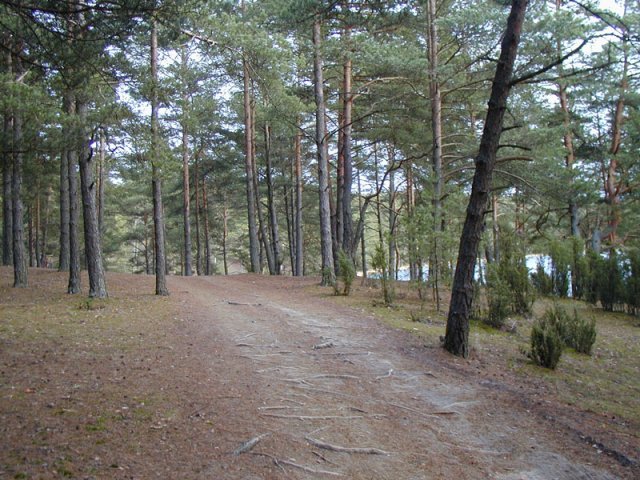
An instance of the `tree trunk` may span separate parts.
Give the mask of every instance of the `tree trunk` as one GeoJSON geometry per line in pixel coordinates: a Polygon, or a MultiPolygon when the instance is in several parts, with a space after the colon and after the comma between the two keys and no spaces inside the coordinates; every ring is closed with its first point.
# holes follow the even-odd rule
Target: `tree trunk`
{"type": "Polygon", "coordinates": [[[85,254],[89,279],[89,297],[96,298],[108,298],[106,283],[96,205],[96,196],[94,176],[93,153],[90,145],[92,140],[87,128],[88,100],[82,93],[78,95],[76,109],[80,124],[80,138],[78,138],[79,152],[79,162],[80,178],[83,212],[85,254]]]}
{"type": "MultiPolygon", "coordinates": [[[[184,276],[192,276],[192,248],[190,220],[190,185],[189,162],[189,154],[188,131],[187,119],[188,91],[185,78],[183,87],[182,98],[182,142],[181,146],[182,150],[183,176],[183,217],[184,265],[184,276]]],[[[186,47],[184,44],[181,49],[181,59],[183,72],[187,71],[187,54],[186,47]]]]}
{"type": "Polygon", "coordinates": [[[267,196],[269,216],[269,220],[271,243],[271,247],[273,258],[274,269],[273,274],[280,275],[282,262],[282,255],[280,245],[278,219],[274,200],[273,169],[271,158],[271,132],[269,124],[265,124],[264,128],[265,148],[266,171],[267,183],[267,196]]]}
{"type": "Polygon", "coordinates": [[[224,274],[229,275],[228,263],[227,252],[228,226],[228,209],[226,200],[223,207],[223,224],[222,247],[223,258],[224,274]]]}
{"type": "Polygon", "coordinates": [[[42,218],[41,211],[41,186],[39,181],[36,188],[36,195],[34,200],[35,206],[35,215],[33,219],[34,235],[35,266],[39,268],[41,267],[41,243],[40,245],[41,237],[41,222],[42,218]]]}
{"type": "Polygon", "coordinates": [[[159,132],[158,65],[158,52],[157,23],[154,17],[152,21],[151,36],[151,66],[152,84],[151,107],[151,124],[152,144],[151,148],[153,209],[154,231],[155,269],[156,283],[155,294],[163,296],[170,295],[166,283],[166,268],[163,207],[162,202],[162,185],[158,154],[159,132]]]}
{"type": "Polygon", "coordinates": [[[432,140],[432,167],[434,176],[433,181],[433,227],[432,250],[430,262],[430,271],[437,311],[440,311],[440,302],[439,283],[440,267],[439,262],[440,238],[442,234],[442,200],[444,189],[444,181],[442,161],[442,121],[441,117],[442,105],[438,71],[438,57],[439,43],[436,19],[436,0],[427,0],[427,18],[429,42],[428,43],[429,81],[431,112],[432,140]]]}
{"type": "Polygon", "coordinates": [[[40,266],[44,268],[48,268],[49,262],[47,255],[47,246],[48,238],[49,222],[51,199],[53,191],[51,185],[48,185],[45,200],[44,214],[41,223],[41,246],[40,250],[41,254],[40,259],[40,266]]]}
{"type": "Polygon", "coordinates": [[[194,188],[195,186],[195,222],[196,244],[196,271],[197,275],[202,275],[202,251],[200,230],[201,210],[200,206],[199,167],[199,153],[197,153],[195,157],[194,188]]]}
{"type": "MultiPolygon", "coordinates": [[[[23,207],[21,195],[23,168],[23,147],[22,116],[21,112],[14,110],[13,115],[13,124],[12,147],[13,157],[12,180],[12,203],[13,249],[14,287],[23,288],[28,286],[28,277],[27,258],[25,250],[23,207]]],[[[15,67],[16,74],[21,75],[20,61],[15,60],[15,67]]]]}
{"type": "Polygon", "coordinates": [[[528,0],[513,0],[501,46],[501,51],[495,74],[485,123],[478,153],[475,159],[475,170],[471,194],[461,237],[457,263],[453,285],[444,344],[445,349],[455,355],[467,357],[469,353],[469,317],[471,310],[474,272],[478,249],[482,234],[485,215],[491,191],[492,177],[503,124],[519,40],[528,0]]]}
{"type": "Polygon", "coordinates": [[[68,156],[65,149],[60,156],[59,192],[60,198],[60,224],[59,247],[58,271],[69,271],[69,235],[70,215],[69,179],[68,156]]]}
{"type": "MultiPolygon", "coordinates": [[[[70,294],[77,294],[81,292],[80,269],[80,248],[78,232],[79,213],[78,204],[78,188],[77,169],[78,163],[77,158],[77,151],[71,146],[67,152],[68,181],[69,185],[68,189],[69,195],[69,279],[67,292],[70,294]]],[[[72,95],[68,93],[69,99],[73,102],[72,113],[75,113],[75,101],[72,100],[72,95]]]]}
{"type": "MultiPolygon", "coordinates": [[[[254,189],[256,212],[258,221],[259,235],[259,240],[262,246],[260,258],[260,272],[262,271],[263,255],[266,256],[268,268],[271,275],[275,275],[275,263],[273,251],[269,239],[269,233],[267,228],[267,224],[264,218],[260,196],[260,192],[258,182],[258,173],[256,155],[255,138],[252,136],[252,157],[251,162],[253,173],[254,189]]],[[[255,106],[252,102],[250,111],[251,113],[251,131],[253,136],[256,130],[255,125],[255,106]]]]}
{"type": "Polygon", "coordinates": [[[322,285],[333,285],[335,281],[331,224],[330,194],[328,177],[329,173],[327,139],[325,134],[326,128],[326,109],[324,95],[323,64],[322,55],[322,30],[320,14],[316,14],[313,27],[314,65],[314,86],[316,109],[316,127],[315,138],[317,150],[319,193],[320,231],[321,249],[322,285]]]}
{"type": "MultiPolygon", "coordinates": [[[[295,255],[296,249],[294,233],[295,226],[294,223],[294,214],[293,195],[294,189],[289,185],[283,185],[283,196],[285,211],[285,215],[287,231],[287,237],[289,249],[289,258],[291,269],[291,274],[294,275],[295,263],[295,255]]],[[[293,168],[291,174],[291,178],[293,178],[293,168]]]]}
{"type": "Polygon", "coordinates": [[[407,215],[409,228],[407,234],[408,239],[409,261],[409,277],[411,282],[422,280],[419,276],[418,267],[418,258],[419,254],[417,244],[415,228],[415,217],[414,213],[415,209],[415,194],[414,187],[413,168],[411,164],[407,163],[405,170],[407,184],[406,189],[406,195],[407,215]]]}
{"type": "Polygon", "coordinates": [[[358,202],[360,214],[359,224],[359,228],[357,230],[356,238],[354,239],[357,243],[357,238],[360,237],[361,258],[363,278],[363,282],[367,277],[367,269],[366,248],[365,235],[360,231],[364,229],[365,218],[364,220],[365,211],[363,207],[362,194],[361,177],[360,170],[358,170],[357,182],[358,190],[358,202]]]}
{"type": "MultiPolygon", "coordinates": [[[[352,61],[349,51],[343,65],[343,139],[341,147],[342,164],[342,170],[341,195],[342,201],[340,218],[342,222],[342,230],[341,247],[350,258],[355,259],[355,252],[357,245],[354,238],[352,204],[353,171],[352,158],[352,127],[353,117],[352,113],[353,107],[352,80],[352,61]]],[[[347,27],[344,34],[348,42],[350,36],[350,27],[347,27]]]]}
{"type": "Polygon", "coordinates": [[[302,136],[302,132],[297,132],[295,142],[295,203],[294,226],[294,234],[296,251],[295,252],[295,263],[294,276],[303,276],[303,267],[304,245],[303,230],[302,207],[303,181],[302,176],[302,156],[301,152],[302,136]]]}
{"type": "MultiPolygon", "coordinates": [[[[13,171],[13,156],[12,141],[13,129],[13,118],[10,109],[7,108],[3,113],[2,159],[3,177],[3,237],[2,241],[3,251],[3,266],[13,265],[13,200],[11,191],[13,171]]],[[[6,50],[4,58],[6,71],[7,75],[11,76],[13,68],[12,51],[10,40],[4,46],[6,50]]]]}
{"type": "Polygon", "coordinates": [[[98,133],[99,135],[99,154],[97,168],[96,167],[97,175],[96,204],[98,224],[98,232],[99,230],[101,241],[104,234],[104,215],[105,193],[105,180],[107,176],[106,153],[106,132],[104,128],[100,128],[98,133]]]}
{"type": "Polygon", "coordinates": [[[11,190],[13,162],[12,158],[11,147],[9,139],[12,134],[12,116],[7,112],[5,112],[3,126],[2,158],[3,180],[3,189],[2,193],[3,207],[3,235],[2,242],[3,258],[2,262],[4,266],[12,265],[13,261],[13,242],[12,237],[13,231],[12,194],[11,190]]]}
{"type": "MultiPolygon", "coordinates": [[[[605,201],[609,208],[608,231],[604,238],[608,241],[610,245],[614,246],[619,242],[618,235],[618,229],[622,220],[621,203],[621,196],[628,190],[621,182],[618,178],[618,170],[619,166],[618,155],[622,139],[622,131],[624,120],[624,114],[627,92],[629,88],[628,76],[629,60],[629,56],[628,35],[624,35],[622,48],[623,56],[623,69],[618,98],[612,123],[612,134],[609,163],[606,168],[604,185],[605,201]]],[[[626,12],[626,1],[625,3],[625,14],[626,12]]]]}
{"type": "Polygon", "coordinates": [[[254,157],[253,150],[253,125],[252,116],[251,81],[248,61],[243,53],[243,84],[244,106],[245,146],[245,162],[247,211],[249,242],[250,263],[249,268],[252,273],[260,273],[260,258],[259,249],[258,228],[256,218],[256,197],[253,161],[254,157]]]}
{"type": "Polygon", "coordinates": [[[36,267],[35,262],[34,245],[35,247],[34,238],[34,229],[33,212],[34,208],[32,203],[31,205],[27,207],[27,219],[28,217],[27,225],[28,233],[27,237],[28,253],[28,267],[36,267]]]}
{"type": "MultiPolygon", "coordinates": [[[[389,175],[389,204],[388,219],[389,237],[388,248],[389,270],[389,275],[390,279],[397,280],[396,257],[396,225],[397,221],[395,181],[395,171],[392,171],[389,175]]],[[[392,148],[390,148],[389,155],[390,166],[393,160],[392,155],[392,148]]]]}
{"type": "Polygon", "coordinates": [[[202,185],[202,198],[204,230],[205,256],[205,260],[204,264],[205,268],[205,275],[209,276],[213,274],[211,263],[210,239],[209,226],[209,221],[208,198],[206,184],[206,176],[203,176],[202,185]]]}

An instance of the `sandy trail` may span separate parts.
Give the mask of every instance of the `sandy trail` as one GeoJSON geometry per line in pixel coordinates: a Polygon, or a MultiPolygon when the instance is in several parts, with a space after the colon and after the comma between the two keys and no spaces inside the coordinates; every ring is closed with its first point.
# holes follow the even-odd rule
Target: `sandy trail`
{"type": "Polygon", "coordinates": [[[258,276],[171,278],[170,283],[175,302],[181,302],[181,315],[188,319],[184,336],[193,340],[195,358],[202,368],[201,395],[209,389],[217,393],[212,422],[226,433],[219,438],[221,455],[204,467],[197,478],[308,478],[339,477],[357,479],[490,479],[617,479],[598,465],[599,457],[586,451],[578,461],[575,456],[584,448],[540,426],[540,419],[510,403],[501,403],[501,395],[470,381],[442,364],[452,361],[442,351],[426,350],[410,342],[405,334],[390,330],[359,311],[334,305],[329,299],[309,295],[305,288],[310,282],[284,278],[277,280],[258,276]],[[247,453],[232,455],[227,454],[256,436],[261,438],[247,453]]]}

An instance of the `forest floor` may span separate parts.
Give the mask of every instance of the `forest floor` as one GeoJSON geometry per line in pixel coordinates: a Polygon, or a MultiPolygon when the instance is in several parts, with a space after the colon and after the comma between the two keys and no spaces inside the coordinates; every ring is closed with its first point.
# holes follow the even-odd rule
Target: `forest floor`
{"type": "MultiPolygon", "coordinates": [[[[442,315],[419,308],[420,323],[399,318],[399,310],[371,306],[381,291],[359,286],[352,297],[334,297],[331,290],[317,286],[317,279],[248,275],[189,278],[169,277],[170,298],[153,296],[154,277],[111,274],[107,277],[111,298],[102,301],[66,295],[66,274],[31,269],[29,289],[11,289],[11,269],[0,267],[0,478],[157,479],[305,479],[337,477],[353,479],[587,479],[640,478],[640,420],[638,416],[638,360],[600,347],[592,360],[563,359],[556,373],[530,366],[518,350],[518,334],[492,334],[474,326],[472,355],[469,360],[456,359],[439,348],[438,335],[444,332],[442,315]],[[571,388],[588,363],[610,368],[617,383],[616,365],[627,367],[632,386],[620,385],[620,406],[603,411],[588,397],[606,395],[596,387],[571,388]]],[[[630,320],[621,341],[638,346],[640,329],[630,320]]]]}

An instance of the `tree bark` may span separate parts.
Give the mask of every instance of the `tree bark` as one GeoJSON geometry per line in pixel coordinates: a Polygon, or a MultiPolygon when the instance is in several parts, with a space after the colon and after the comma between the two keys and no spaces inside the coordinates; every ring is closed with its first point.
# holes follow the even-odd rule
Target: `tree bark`
{"type": "Polygon", "coordinates": [[[295,252],[295,263],[294,276],[303,276],[304,246],[302,208],[303,183],[302,174],[302,156],[301,152],[302,136],[302,132],[297,132],[295,142],[295,200],[294,229],[294,234],[296,251],[295,252]]]}
{"type": "Polygon", "coordinates": [[[107,176],[106,153],[106,130],[103,128],[99,128],[99,153],[97,169],[97,178],[96,203],[98,223],[98,229],[100,234],[101,240],[104,233],[104,216],[105,194],[105,180],[107,176]]]}
{"type": "Polygon", "coordinates": [[[59,243],[58,271],[69,271],[69,232],[70,218],[69,177],[68,158],[66,149],[60,155],[59,191],[60,199],[60,215],[59,222],[60,226],[59,243]]]}
{"type": "Polygon", "coordinates": [[[361,258],[363,278],[363,281],[367,279],[367,270],[366,247],[365,235],[360,230],[364,230],[365,218],[364,219],[365,211],[362,199],[362,194],[361,177],[360,170],[358,170],[357,180],[358,194],[358,202],[360,214],[359,224],[359,228],[357,230],[357,234],[355,240],[357,244],[357,238],[360,238],[361,258]]]}
{"type": "MultiPolygon", "coordinates": [[[[627,189],[618,178],[618,174],[619,164],[618,155],[622,140],[622,131],[624,120],[624,114],[627,92],[629,88],[628,72],[629,66],[629,58],[628,33],[623,38],[622,50],[623,54],[623,68],[622,77],[620,81],[619,94],[612,123],[612,133],[609,164],[606,167],[604,185],[605,201],[609,208],[608,231],[604,238],[608,241],[610,245],[614,246],[619,242],[618,233],[618,229],[622,220],[622,215],[620,203],[622,194],[626,193],[627,189]]],[[[625,15],[626,13],[626,1],[625,3],[625,15]]]]}
{"type": "Polygon", "coordinates": [[[85,254],[89,279],[89,297],[96,298],[108,298],[106,283],[96,205],[96,196],[94,176],[93,153],[90,145],[92,140],[87,128],[88,99],[84,97],[84,93],[79,93],[77,100],[77,113],[81,126],[79,130],[80,136],[78,140],[79,149],[79,162],[81,193],[82,198],[85,254]]]}
{"type": "Polygon", "coordinates": [[[34,200],[35,206],[35,214],[33,219],[34,235],[35,266],[39,268],[41,267],[41,246],[40,242],[41,238],[41,222],[42,218],[41,211],[41,186],[39,181],[36,188],[36,195],[34,200]]]}
{"type": "Polygon", "coordinates": [[[438,57],[439,43],[436,19],[436,0],[427,0],[428,48],[430,101],[431,105],[432,147],[433,191],[433,228],[432,249],[430,263],[430,270],[434,296],[436,301],[436,309],[440,312],[440,301],[439,282],[440,268],[439,261],[440,239],[443,230],[442,225],[442,199],[444,191],[444,180],[442,160],[442,104],[438,70],[438,57]]]}
{"type": "Polygon", "coordinates": [[[222,247],[223,258],[224,274],[229,275],[228,263],[227,252],[228,226],[228,209],[226,200],[223,207],[223,224],[222,247]]]}
{"type": "MultiPolygon", "coordinates": [[[[13,117],[11,111],[7,108],[3,113],[2,159],[3,177],[3,237],[2,241],[3,251],[3,265],[7,266],[13,264],[13,202],[11,188],[12,188],[13,162],[12,138],[13,132],[13,117]]],[[[4,58],[5,67],[7,75],[11,76],[13,68],[12,51],[10,39],[8,37],[4,45],[6,50],[4,58]]]]}
{"type": "Polygon", "coordinates": [[[13,163],[10,143],[9,139],[12,134],[12,116],[5,111],[3,125],[2,163],[3,175],[3,188],[2,192],[3,206],[3,235],[2,242],[3,258],[2,262],[4,266],[12,265],[13,261],[13,242],[12,237],[13,231],[12,194],[11,190],[12,182],[12,175],[13,163]]]}
{"type": "MultiPolygon", "coordinates": [[[[78,190],[77,167],[78,167],[77,152],[71,145],[67,153],[68,181],[69,185],[68,189],[69,195],[69,279],[67,291],[70,295],[80,293],[81,289],[80,270],[80,249],[78,231],[79,212],[78,205],[78,190]]],[[[72,100],[72,95],[68,94],[74,104],[70,112],[75,113],[75,101],[72,100]]]]}
{"type": "Polygon", "coordinates": [[[483,229],[485,215],[491,191],[492,177],[501,134],[518,46],[528,0],[513,0],[504,36],[501,45],[501,51],[493,81],[486,119],[478,153],[475,159],[475,170],[471,194],[461,237],[444,342],[444,348],[454,355],[467,357],[469,353],[469,316],[471,311],[474,270],[483,229]]]}
{"type": "Polygon", "coordinates": [[[151,124],[152,144],[151,148],[153,209],[154,229],[155,268],[156,286],[155,291],[156,295],[165,296],[169,294],[166,282],[166,268],[163,207],[162,202],[162,181],[158,155],[159,133],[158,61],[158,54],[157,21],[153,17],[151,29],[151,49],[150,53],[151,59],[152,90],[151,101],[151,124]]]}
{"type": "MultiPolygon", "coordinates": [[[[23,208],[21,193],[23,176],[23,146],[22,113],[15,108],[13,115],[12,150],[13,155],[12,178],[12,184],[11,188],[12,192],[13,256],[14,282],[13,286],[17,288],[24,288],[28,286],[28,277],[27,258],[25,250],[23,208]]],[[[19,59],[15,58],[14,61],[16,75],[21,75],[21,67],[19,59]]]]}
{"type": "MultiPolygon", "coordinates": [[[[354,236],[352,207],[351,203],[352,199],[353,175],[352,152],[353,95],[352,92],[352,61],[350,53],[347,47],[347,51],[343,66],[343,138],[341,147],[342,167],[341,198],[341,212],[340,217],[342,224],[341,247],[346,254],[351,258],[355,260],[355,251],[357,247],[354,236]]],[[[349,25],[345,30],[344,34],[347,41],[349,41],[351,28],[349,25]]]]}
{"type": "Polygon", "coordinates": [[[414,213],[415,209],[415,194],[414,187],[413,166],[408,162],[405,168],[405,173],[407,182],[406,191],[406,196],[407,214],[409,227],[407,233],[408,239],[409,261],[409,274],[411,283],[422,279],[419,277],[418,266],[418,255],[419,255],[415,230],[415,217],[414,213]]]}
{"type": "MultiPolygon", "coordinates": [[[[389,274],[390,279],[397,280],[396,257],[396,226],[397,222],[396,201],[395,170],[389,174],[389,196],[388,200],[389,204],[388,218],[389,240],[388,244],[389,274]]],[[[390,146],[389,153],[389,161],[391,166],[393,160],[393,150],[390,146]]]]}
{"type": "Polygon", "coordinates": [[[209,276],[213,274],[211,263],[210,238],[209,227],[209,219],[208,198],[206,184],[206,176],[203,176],[202,185],[202,198],[204,230],[205,256],[205,260],[204,264],[205,270],[205,275],[209,276]]]}
{"type": "MultiPolygon", "coordinates": [[[[190,186],[189,163],[189,147],[188,136],[187,113],[187,107],[189,99],[187,86],[185,77],[183,86],[182,99],[182,142],[181,146],[182,150],[183,176],[183,222],[184,260],[184,276],[192,276],[192,247],[191,234],[190,211],[190,186]]],[[[184,74],[187,68],[187,55],[186,46],[182,45],[181,51],[182,69],[184,74]]]]}
{"type": "Polygon", "coordinates": [[[282,255],[280,245],[278,219],[274,200],[273,167],[271,159],[271,129],[267,122],[264,127],[265,152],[267,187],[267,199],[269,215],[269,222],[271,243],[271,247],[273,258],[273,274],[280,275],[282,262],[282,255]]]}
{"type": "Polygon", "coordinates": [[[253,124],[252,117],[251,80],[248,61],[243,51],[243,81],[245,141],[245,163],[247,208],[247,212],[250,262],[249,267],[251,273],[260,273],[260,261],[258,232],[258,228],[256,218],[256,197],[253,161],[254,157],[253,150],[253,124]]]}
{"type": "Polygon", "coordinates": [[[44,214],[41,221],[41,246],[40,250],[41,254],[40,259],[40,266],[44,268],[48,268],[49,262],[47,255],[48,229],[49,231],[49,219],[52,193],[52,188],[50,184],[47,189],[45,200],[44,214]]]}
{"type": "Polygon", "coordinates": [[[196,244],[196,271],[197,275],[202,275],[202,251],[200,230],[201,210],[200,206],[199,167],[199,153],[197,153],[195,157],[194,188],[195,186],[195,222],[196,244]]]}
{"type": "Polygon", "coordinates": [[[316,109],[316,127],[315,138],[317,150],[319,193],[319,204],[321,247],[322,285],[333,285],[335,281],[331,224],[330,194],[328,177],[329,173],[327,139],[325,134],[326,126],[326,109],[324,95],[323,64],[322,55],[322,28],[320,15],[316,13],[313,26],[314,66],[314,86],[316,109]]]}
{"type": "Polygon", "coordinates": [[[28,261],[28,267],[35,267],[35,257],[34,250],[35,246],[34,237],[34,227],[33,212],[34,208],[33,203],[27,207],[27,219],[28,217],[27,225],[27,229],[28,261]]]}

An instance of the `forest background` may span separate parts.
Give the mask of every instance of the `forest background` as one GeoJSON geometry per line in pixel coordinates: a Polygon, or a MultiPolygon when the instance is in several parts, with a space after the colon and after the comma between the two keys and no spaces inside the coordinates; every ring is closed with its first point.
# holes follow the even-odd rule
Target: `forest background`
{"type": "MultiPolygon", "coordinates": [[[[407,278],[440,309],[444,290],[451,287],[486,111],[511,2],[265,0],[248,2],[202,1],[1,1],[2,45],[2,262],[14,266],[14,286],[28,285],[27,265],[69,271],[68,293],[80,292],[80,268],[89,269],[89,296],[107,296],[104,269],[156,275],[156,294],[167,294],[165,274],[204,275],[241,271],[320,276],[330,285],[351,263],[365,275],[375,269],[383,279],[407,278]]],[[[512,77],[504,79],[511,91],[503,122],[478,258],[477,281],[487,285],[489,314],[523,307],[503,300],[529,288],[528,254],[543,258],[531,277],[539,292],[598,301],[604,308],[637,314],[640,307],[639,207],[638,200],[640,127],[638,88],[640,5],[628,0],[605,7],[595,2],[534,0],[528,6],[512,77]]]]}

